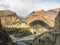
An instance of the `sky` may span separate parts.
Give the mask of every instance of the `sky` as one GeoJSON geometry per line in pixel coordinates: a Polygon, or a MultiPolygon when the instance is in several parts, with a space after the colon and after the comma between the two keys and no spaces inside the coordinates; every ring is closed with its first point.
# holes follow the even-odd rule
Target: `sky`
{"type": "Polygon", "coordinates": [[[0,10],[9,10],[14,11],[17,15],[21,17],[25,17],[31,13],[31,12],[40,10],[44,9],[42,10],[47,10],[51,9],[60,8],[60,0],[0,0],[0,10]]]}

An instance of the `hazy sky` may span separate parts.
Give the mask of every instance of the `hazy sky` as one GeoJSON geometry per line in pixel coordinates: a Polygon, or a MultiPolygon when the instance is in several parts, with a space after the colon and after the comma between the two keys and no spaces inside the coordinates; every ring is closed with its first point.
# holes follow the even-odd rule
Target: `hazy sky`
{"type": "Polygon", "coordinates": [[[33,11],[41,10],[42,9],[47,10],[55,8],[60,8],[60,0],[0,0],[0,10],[10,9],[11,10],[17,13],[19,17],[20,16],[25,17],[26,16],[33,11]]]}

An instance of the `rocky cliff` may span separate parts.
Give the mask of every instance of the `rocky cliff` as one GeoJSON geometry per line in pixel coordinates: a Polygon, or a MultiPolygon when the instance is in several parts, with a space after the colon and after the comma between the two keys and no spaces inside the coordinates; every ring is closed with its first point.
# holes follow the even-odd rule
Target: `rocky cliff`
{"type": "Polygon", "coordinates": [[[54,17],[56,17],[58,13],[60,10],[60,8],[55,8],[57,9],[51,9],[47,11],[46,12],[54,17]]]}
{"type": "Polygon", "coordinates": [[[37,11],[33,14],[31,16],[27,16],[26,18],[26,22],[29,24],[37,20],[41,21],[45,23],[51,27],[55,26],[54,25],[54,17],[51,15],[42,10],[41,11],[37,11]]]}
{"type": "Polygon", "coordinates": [[[56,19],[54,29],[56,32],[60,32],[60,12],[58,12],[58,14],[56,18],[55,17],[55,21],[56,19]]]}
{"type": "Polygon", "coordinates": [[[60,45],[60,12],[58,12],[58,14],[56,18],[55,19],[54,31],[49,32],[51,31],[48,31],[43,33],[37,36],[33,42],[30,44],[35,45],[60,45]]]}
{"type": "Polygon", "coordinates": [[[3,10],[5,11],[0,11],[0,16],[1,22],[3,27],[15,28],[21,23],[21,19],[17,16],[17,14],[12,11],[8,10],[3,10]]]}
{"type": "Polygon", "coordinates": [[[37,11],[33,13],[32,13],[26,17],[26,23],[30,25],[35,29],[34,32],[34,33],[38,33],[50,30],[51,29],[54,27],[55,17],[52,17],[54,16],[50,14],[43,10],[39,11],[37,11]]]}
{"type": "Polygon", "coordinates": [[[1,20],[2,27],[4,28],[4,30],[8,31],[9,34],[13,34],[17,36],[19,35],[19,36],[29,35],[33,33],[30,31],[30,29],[28,29],[28,25],[27,24],[25,24],[25,22],[23,23],[23,21],[18,17],[17,14],[14,12],[9,10],[0,11],[0,20],[1,20]],[[23,23],[23,24],[22,23],[23,23]],[[22,25],[21,24],[22,24],[22,25]],[[22,27],[22,28],[21,27],[22,27]],[[27,28],[27,29],[26,29],[27,28]],[[24,31],[23,31],[24,30],[24,31]]]}

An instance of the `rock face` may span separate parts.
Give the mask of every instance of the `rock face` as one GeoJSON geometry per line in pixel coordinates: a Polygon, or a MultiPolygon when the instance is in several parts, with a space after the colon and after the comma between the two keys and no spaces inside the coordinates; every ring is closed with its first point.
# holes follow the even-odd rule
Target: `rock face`
{"type": "Polygon", "coordinates": [[[43,45],[60,45],[60,11],[55,19],[55,20],[54,33],[53,31],[51,32],[47,32],[40,34],[42,35],[37,36],[35,40],[32,44],[35,45],[40,45],[38,44],[43,45]]]}
{"type": "Polygon", "coordinates": [[[24,25],[25,24],[21,25],[21,23],[23,23],[23,21],[21,21],[21,19],[18,17],[17,14],[12,11],[9,10],[0,11],[0,19],[1,19],[1,23],[3,27],[7,31],[8,31],[8,34],[11,35],[12,34],[16,35],[16,36],[24,36],[24,35],[29,35],[32,34],[31,30],[30,29],[25,29],[26,27],[28,28],[27,25],[24,25]],[[20,28],[23,27],[23,29],[20,28]],[[24,30],[23,32],[22,30],[24,30]],[[24,29],[25,29],[25,30],[24,29]]]}
{"type": "Polygon", "coordinates": [[[58,32],[60,32],[60,11],[55,19],[56,21],[55,20],[55,25],[54,30],[58,32]]]}
{"type": "Polygon", "coordinates": [[[55,19],[57,15],[60,10],[60,8],[55,8],[57,9],[51,9],[47,11],[42,10],[40,11],[34,11],[26,17],[26,22],[29,24],[32,22],[36,21],[37,20],[43,21],[44,22],[50,26],[53,27],[54,25],[55,19]],[[29,22],[27,22],[27,21],[28,21],[29,22]]]}
{"type": "Polygon", "coordinates": [[[55,8],[57,9],[51,9],[45,12],[53,16],[53,18],[56,18],[57,15],[60,10],[60,8],[55,8]]]}
{"type": "Polygon", "coordinates": [[[47,13],[43,10],[40,11],[38,11],[31,14],[26,17],[26,23],[32,25],[37,25],[35,24],[41,25],[46,28],[50,28],[54,26],[54,19],[56,18],[47,13]]]}
{"type": "Polygon", "coordinates": [[[58,33],[56,37],[56,44],[54,45],[60,45],[60,10],[56,18],[55,19],[55,24],[54,31],[58,33]]]}
{"type": "Polygon", "coordinates": [[[45,12],[46,11],[40,10],[42,11],[38,11],[32,14],[32,16],[28,16],[26,19],[26,22],[29,24],[35,21],[39,20],[44,22],[48,25],[52,27],[54,26],[54,18],[50,15],[45,12]]]}
{"type": "Polygon", "coordinates": [[[60,9],[58,8],[56,9],[51,9],[47,11],[46,12],[55,16],[56,14],[57,16],[57,12],[58,13],[60,9]]]}
{"type": "Polygon", "coordinates": [[[12,27],[10,28],[17,27],[21,22],[21,21],[17,15],[15,15],[17,14],[9,10],[3,10],[5,11],[0,11],[0,15],[2,26],[4,27],[8,26],[6,27],[12,27]]]}
{"type": "Polygon", "coordinates": [[[0,45],[14,45],[11,39],[6,31],[7,30],[4,30],[1,23],[1,18],[0,21],[0,45]]]}
{"type": "Polygon", "coordinates": [[[57,13],[60,11],[60,8],[57,8],[53,9],[47,10],[50,11],[57,13]]]}
{"type": "Polygon", "coordinates": [[[35,38],[35,41],[31,44],[36,45],[54,45],[54,38],[53,40],[54,36],[47,32],[46,32],[44,33],[43,33],[35,38]]]}
{"type": "Polygon", "coordinates": [[[11,34],[16,33],[14,32],[18,30],[18,27],[22,21],[21,20],[17,15],[17,14],[12,11],[8,10],[3,10],[5,11],[0,11],[0,17],[2,26],[7,32],[8,30],[8,34],[11,34]]]}

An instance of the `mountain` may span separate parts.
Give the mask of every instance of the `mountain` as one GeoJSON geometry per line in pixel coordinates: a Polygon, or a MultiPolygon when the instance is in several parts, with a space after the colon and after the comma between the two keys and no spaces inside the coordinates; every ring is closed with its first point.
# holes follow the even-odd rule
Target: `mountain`
{"type": "Polygon", "coordinates": [[[35,21],[35,23],[38,19],[40,22],[43,22],[49,26],[52,27],[54,26],[54,21],[55,17],[54,19],[53,15],[47,13],[46,11],[42,10],[41,11],[37,11],[33,14],[30,16],[29,15],[26,17],[26,21],[29,25],[30,24],[35,21]]]}
{"type": "Polygon", "coordinates": [[[0,11],[0,16],[1,22],[3,27],[12,28],[17,28],[17,26],[21,23],[21,19],[19,18],[15,12],[8,10],[3,10],[5,11],[0,11]]]}
{"type": "Polygon", "coordinates": [[[60,10],[60,8],[57,8],[53,9],[49,9],[57,12],[59,12],[60,10]]]}
{"type": "Polygon", "coordinates": [[[39,34],[37,33],[42,33],[52,29],[54,27],[55,17],[52,17],[55,15],[52,15],[43,10],[39,10],[41,11],[34,11],[36,12],[32,14],[27,16],[25,20],[27,24],[28,24],[35,29],[34,32],[34,33],[39,34]]]}
{"type": "Polygon", "coordinates": [[[55,18],[60,10],[60,8],[55,8],[57,9],[51,9],[45,12],[47,12],[47,13],[55,16],[55,18]]]}

